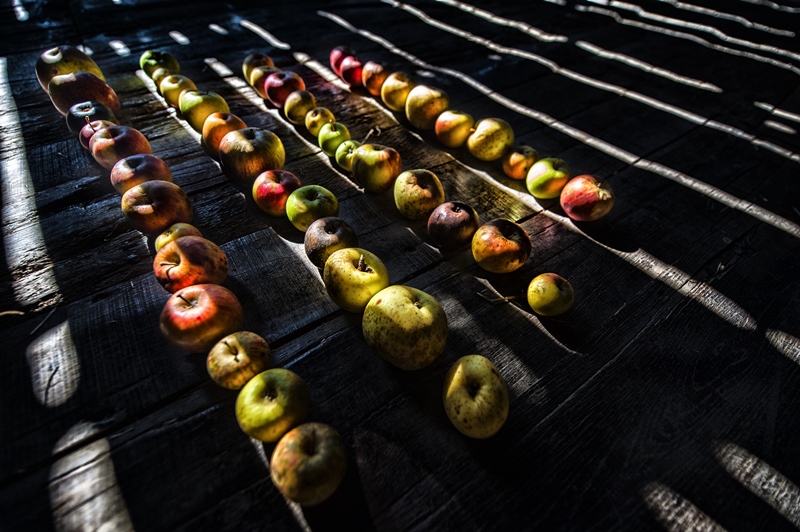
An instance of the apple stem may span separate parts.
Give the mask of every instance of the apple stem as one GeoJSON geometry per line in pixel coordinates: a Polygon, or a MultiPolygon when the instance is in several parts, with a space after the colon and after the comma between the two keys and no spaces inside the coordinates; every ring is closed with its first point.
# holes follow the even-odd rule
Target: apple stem
{"type": "Polygon", "coordinates": [[[196,306],[195,303],[188,300],[181,294],[180,293],[176,296],[188,304],[192,306],[196,306]]]}
{"type": "Polygon", "coordinates": [[[367,134],[360,143],[363,144],[368,140],[373,133],[375,133],[377,137],[381,135],[381,131],[379,127],[374,127],[376,128],[371,128],[367,134]]]}
{"type": "Polygon", "coordinates": [[[365,264],[364,256],[365,255],[361,254],[359,259],[357,268],[358,270],[363,272],[372,273],[373,271],[369,266],[365,264]]]}
{"type": "Polygon", "coordinates": [[[520,299],[526,296],[520,294],[516,295],[501,297],[491,297],[484,294],[480,292],[476,293],[484,299],[494,304],[499,303],[503,303],[511,301],[516,299],[520,299]]]}

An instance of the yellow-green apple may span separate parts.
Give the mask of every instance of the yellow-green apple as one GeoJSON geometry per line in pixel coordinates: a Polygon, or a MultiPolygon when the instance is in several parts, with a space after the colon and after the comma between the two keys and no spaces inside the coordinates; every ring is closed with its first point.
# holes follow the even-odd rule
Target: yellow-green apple
{"type": "Polygon", "coordinates": [[[560,196],[560,203],[565,213],[572,219],[578,221],[594,221],[601,218],[610,212],[614,205],[614,195],[613,190],[607,181],[588,174],[582,174],[568,181],[562,190],[560,196]]]}
{"type": "Polygon", "coordinates": [[[253,184],[252,190],[252,194],[254,201],[259,208],[266,213],[272,216],[281,217],[286,216],[286,204],[290,194],[302,186],[300,179],[294,174],[288,171],[279,169],[277,170],[268,170],[258,175],[253,184]]]}
{"type": "Polygon", "coordinates": [[[533,278],[527,289],[527,301],[532,310],[537,314],[543,316],[555,316],[560,315],[568,311],[572,306],[574,302],[574,290],[570,283],[560,275],[553,273],[543,273],[533,278]]]}
{"type": "Polygon", "coordinates": [[[258,52],[247,55],[243,61],[242,66],[243,79],[247,82],[250,78],[250,75],[253,69],[257,67],[271,67],[275,66],[274,62],[270,56],[265,53],[258,52]]]}
{"type": "Polygon", "coordinates": [[[497,118],[485,118],[478,121],[467,139],[466,144],[469,151],[475,158],[485,161],[493,161],[502,158],[505,153],[513,147],[514,143],[514,133],[509,123],[504,120],[497,118]]]}
{"type": "Polygon", "coordinates": [[[36,61],[35,70],[38,82],[45,91],[49,92],[48,85],[51,79],[56,76],[81,71],[90,73],[105,81],[102,71],[92,58],[79,48],[68,45],[61,45],[42,52],[36,61]]]}
{"type": "Polygon", "coordinates": [[[471,133],[475,122],[471,114],[456,110],[445,110],[438,116],[434,125],[435,134],[438,140],[443,146],[454,149],[458,148],[464,145],[471,133]]]}
{"type": "Polygon", "coordinates": [[[509,412],[509,397],[507,387],[503,378],[496,366],[487,358],[477,353],[461,357],[451,366],[444,379],[443,394],[443,402],[446,414],[456,429],[468,437],[479,439],[489,438],[498,432],[505,423],[509,412]]]}
{"type": "Polygon", "coordinates": [[[323,152],[330,157],[334,156],[339,145],[343,142],[350,139],[350,133],[348,129],[344,124],[337,122],[324,123],[320,129],[318,136],[318,143],[323,152]]]}
{"type": "Polygon", "coordinates": [[[158,86],[162,96],[168,105],[177,109],[179,108],[180,96],[184,90],[196,90],[197,87],[193,80],[186,76],[178,74],[171,74],[162,78],[158,86]]]}
{"type": "Polygon", "coordinates": [[[111,170],[118,161],[132,155],[153,153],[150,144],[146,137],[139,131],[132,127],[124,125],[111,125],[96,131],[90,138],[89,145],[93,158],[104,168],[111,170]]]}
{"type": "Polygon", "coordinates": [[[110,177],[110,181],[115,190],[121,195],[131,188],[146,181],[159,180],[172,182],[173,180],[171,171],[168,165],[160,158],[152,154],[143,153],[131,155],[120,160],[111,168],[110,177]]]}
{"type": "Polygon", "coordinates": [[[140,55],[139,64],[140,67],[148,77],[152,77],[153,72],[158,68],[165,68],[176,74],[180,74],[180,64],[176,57],[169,52],[162,50],[147,50],[140,55]]]}
{"type": "Polygon", "coordinates": [[[502,158],[502,167],[505,175],[514,180],[522,180],[526,179],[528,172],[540,157],[538,151],[531,147],[526,145],[516,146],[507,152],[502,158]]]}
{"type": "Polygon", "coordinates": [[[176,184],[166,181],[156,180],[154,181],[147,181],[133,187],[124,193],[121,200],[121,209],[125,217],[133,228],[149,236],[155,236],[163,232],[172,225],[179,222],[192,223],[193,209],[190,201],[184,190],[176,184]]]}
{"type": "Polygon", "coordinates": [[[427,224],[428,234],[436,245],[444,251],[451,251],[462,247],[470,243],[480,224],[479,216],[473,207],[463,202],[457,201],[443,202],[431,212],[427,224]]]}
{"type": "Polygon", "coordinates": [[[168,342],[179,349],[192,353],[207,353],[222,338],[241,329],[244,317],[243,309],[240,302],[234,293],[220,284],[196,284],[184,288],[172,294],[167,301],[161,313],[159,323],[161,332],[168,342]]]}
{"type": "Polygon", "coordinates": [[[183,118],[187,121],[192,128],[199,133],[201,132],[205,121],[208,116],[216,112],[230,112],[227,102],[222,96],[215,92],[192,89],[181,91],[179,98],[179,109],[183,118]]]}
{"type": "Polygon", "coordinates": [[[228,259],[222,249],[213,242],[200,236],[183,236],[170,241],[156,253],[153,263],[153,268],[156,279],[168,292],[173,293],[190,285],[207,283],[214,284],[222,284],[227,277],[228,271],[228,259]]]}
{"type": "Polygon", "coordinates": [[[435,297],[417,288],[401,285],[390,285],[373,296],[366,306],[362,319],[362,331],[366,342],[375,354],[398,368],[405,370],[416,370],[426,367],[440,356],[446,344],[448,329],[447,318],[443,308],[435,297]]]}
{"type": "Polygon", "coordinates": [[[269,130],[253,127],[248,127],[243,129],[232,131],[226,134],[219,143],[219,157],[221,168],[226,177],[235,184],[247,190],[251,190],[254,182],[258,175],[268,170],[282,169],[286,156],[283,144],[277,135],[269,130]]]}
{"type": "Polygon", "coordinates": [[[527,174],[526,179],[526,188],[533,196],[539,199],[551,199],[559,197],[562,189],[570,179],[571,175],[570,169],[567,163],[561,158],[542,158],[532,165],[527,174]]]}
{"type": "Polygon", "coordinates": [[[291,123],[299,125],[305,123],[305,118],[308,112],[317,107],[316,97],[312,93],[306,90],[298,90],[291,93],[287,96],[283,106],[283,110],[286,117],[291,123]]]}
{"type": "Polygon", "coordinates": [[[175,239],[185,236],[202,236],[200,230],[193,225],[185,222],[180,222],[173,224],[157,236],[154,241],[154,246],[156,253],[165,245],[175,239]]]}
{"type": "Polygon", "coordinates": [[[330,254],[324,264],[323,273],[323,280],[328,294],[332,301],[347,312],[361,313],[374,295],[389,285],[389,276],[388,271],[382,261],[374,254],[364,249],[355,247],[349,247],[337,250],[330,254]]]}
{"type": "Polygon", "coordinates": [[[243,129],[248,127],[242,119],[230,112],[213,112],[204,120],[201,136],[201,147],[210,155],[215,159],[219,159],[219,145],[222,138],[229,132],[243,129]]]}
{"type": "Polygon", "coordinates": [[[394,199],[396,207],[402,216],[413,220],[427,219],[435,208],[444,202],[445,195],[443,187],[437,175],[428,169],[414,169],[402,172],[394,182],[394,199]]]}
{"type": "Polygon", "coordinates": [[[334,158],[338,166],[347,172],[352,172],[352,164],[355,151],[361,144],[360,142],[352,139],[350,139],[343,142],[338,146],[334,155],[334,158]]]}
{"type": "Polygon", "coordinates": [[[322,270],[329,256],[340,249],[349,248],[354,248],[358,246],[358,239],[356,233],[346,221],[336,216],[330,216],[315,220],[307,229],[304,236],[304,250],[311,263],[322,270]]]}
{"type": "Polygon", "coordinates": [[[289,431],[277,442],[270,459],[270,475],[274,484],[287,499],[306,507],[318,505],[330,497],[337,489],[344,478],[347,468],[347,454],[339,433],[328,424],[316,422],[307,422],[289,431]]]}
{"type": "Polygon", "coordinates": [[[494,273],[508,273],[516,270],[526,263],[532,252],[532,246],[530,238],[521,225],[504,218],[498,218],[485,223],[478,228],[473,237],[471,244],[472,253],[476,262],[482,269],[494,273]]]}
{"type": "Polygon", "coordinates": [[[105,104],[95,101],[85,101],[71,106],[67,113],[66,118],[67,126],[70,131],[75,134],[79,134],[81,129],[89,122],[99,120],[103,120],[119,124],[120,122],[112,110],[105,104]]]}
{"type": "Polygon", "coordinates": [[[362,83],[362,73],[363,67],[361,61],[355,56],[350,55],[344,58],[340,65],[339,72],[340,78],[351,87],[360,87],[362,83]]]}
{"type": "Polygon", "coordinates": [[[277,442],[284,434],[304,420],[309,410],[310,396],[307,385],[297,373],[284,368],[272,368],[261,372],[250,379],[241,389],[236,399],[235,412],[239,427],[251,437],[264,442],[277,442]]]}
{"type": "Polygon", "coordinates": [[[272,66],[257,66],[251,71],[247,80],[249,84],[257,93],[262,99],[267,99],[265,83],[268,76],[279,71],[283,70],[278,67],[272,66]]]}
{"type": "Polygon", "coordinates": [[[164,67],[158,67],[151,73],[151,77],[160,95],[161,93],[160,84],[163,79],[167,77],[176,73],[164,67]]]}
{"type": "Polygon", "coordinates": [[[449,105],[449,95],[443,90],[425,85],[416,85],[409,93],[405,103],[405,111],[406,117],[414,128],[425,130],[434,130],[437,118],[440,114],[448,109],[449,105]]]}
{"type": "Polygon", "coordinates": [[[322,107],[317,107],[309,111],[308,111],[304,119],[304,124],[311,135],[315,138],[317,138],[320,130],[325,123],[335,122],[335,116],[328,108],[322,107]]]}
{"type": "Polygon", "coordinates": [[[118,123],[105,120],[96,120],[85,124],[81,129],[78,138],[81,145],[87,151],[91,152],[90,144],[91,138],[94,134],[96,132],[109,126],[118,125],[118,123]]]}
{"type": "Polygon", "coordinates": [[[89,100],[97,101],[109,107],[115,115],[121,110],[121,103],[114,89],[102,79],[91,73],[80,71],[64,74],[53,77],[48,84],[48,90],[51,101],[58,111],[65,116],[73,105],[89,100]]]}
{"type": "Polygon", "coordinates": [[[343,45],[338,45],[332,49],[329,55],[329,62],[332,70],[338,77],[340,74],[340,66],[345,57],[357,55],[350,47],[343,45]]]}
{"type": "Polygon", "coordinates": [[[392,187],[396,178],[402,171],[402,161],[399,152],[393,148],[377,144],[368,143],[360,145],[355,151],[352,158],[352,172],[355,180],[365,191],[376,193],[386,191],[392,187]]]}
{"type": "Polygon", "coordinates": [[[400,112],[404,111],[407,97],[416,84],[409,75],[401,71],[397,71],[388,75],[381,87],[381,100],[390,110],[400,112]]]}
{"type": "Polygon", "coordinates": [[[259,335],[250,331],[237,331],[222,338],[212,347],[207,356],[206,363],[207,371],[212,380],[220,386],[232,390],[240,390],[250,379],[269,368],[271,363],[271,350],[267,341],[259,335]]]}
{"type": "Polygon", "coordinates": [[[367,61],[362,68],[362,86],[373,96],[380,97],[382,85],[390,73],[383,65],[374,61],[367,61]]]}
{"type": "Polygon", "coordinates": [[[338,216],[339,210],[338,201],[335,195],[329,190],[319,185],[305,185],[293,191],[289,196],[286,202],[286,215],[294,227],[303,232],[317,219],[329,216],[338,216]]]}
{"type": "Polygon", "coordinates": [[[293,71],[281,71],[272,73],[265,79],[265,92],[268,100],[277,108],[281,108],[289,95],[296,90],[305,90],[305,84],[300,75],[293,71]]]}

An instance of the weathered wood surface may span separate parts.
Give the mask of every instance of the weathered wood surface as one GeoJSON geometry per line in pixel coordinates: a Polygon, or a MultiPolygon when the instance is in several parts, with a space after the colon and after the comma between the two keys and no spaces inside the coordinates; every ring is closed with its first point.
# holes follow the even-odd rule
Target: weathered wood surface
{"type": "Polygon", "coordinates": [[[585,2],[472,3],[485,12],[466,12],[458,2],[297,2],[256,7],[245,2],[19,3],[1,10],[0,165],[3,240],[0,283],[3,371],[0,455],[0,530],[90,529],[191,530],[330,529],[370,530],[686,529],[775,530],[800,527],[798,258],[800,170],[800,47],[797,39],[755,25],[796,31],[798,3],[694,2],[719,16],[689,10],[685,4],[640,0],[637,4],[585,2]],[[232,267],[227,285],[244,303],[247,328],[265,336],[273,348],[273,362],[302,374],[312,391],[311,419],[330,423],[343,433],[350,461],[346,481],[335,495],[319,507],[293,512],[271,484],[265,460],[273,446],[254,443],[240,431],[232,411],[236,395],[209,382],[201,355],[183,353],[165,344],[156,322],[167,295],[152,276],[152,243],[127,226],[106,173],[83,152],[35,80],[33,65],[40,51],[58,44],[87,45],[124,103],[120,119],[142,131],[194,203],[196,225],[227,252],[232,267]],[[169,49],[198,86],[221,93],[246,124],[276,131],[288,150],[286,169],[334,191],[363,245],[385,260],[393,282],[421,287],[441,300],[451,325],[446,351],[432,367],[413,373],[398,371],[375,358],[362,340],[359,317],[342,312],[327,298],[317,270],[304,258],[301,235],[285,221],[264,215],[232,184],[136,70],[140,53],[149,48],[169,49]],[[358,139],[379,126],[381,142],[398,148],[406,168],[427,167],[441,177],[448,197],[472,203],[484,220],[504,216],[521,222],[532,238],[534,253],[524,268],[510,275],[488,275],[475,265],[468,250],[442,255],[429,241],[423,223],[404,221],[387,195],[365,194],[315,147],[314,139],[256,96],[241,80],[240,61],[252,51],[266,51],[284,68],[295,70],[358,139]],[[568,160],[575,173],[595,173],[611,180],[618,203],[608,218],[590,225],[569,223],[556,203],[537,202],[493,163],[480,163],[462,150],[449,150],[365,93],[332,84],[298,52],[326,66],[328,51],[337,43],[449,92],[453,108],[510,121],[520,142],[568,160]],[[452,428],[441,407],[441,379],[454,359],[474,351],[492,359],[508,381],[513,406],[506,426],[489,441],[469,441],[452,428]],[[519,295],[534,275],[553,270],[569,278],[577,291],[576,307],[562,319],[538,319],[523,302],[491,303],[486,297],[519,295]],[[534,28],[564,39],[545,42],[519,29],[534,28]],[[244,20],[263,28],[286,46],[263,39],[244,20]],[[175,30],[190,41],[182,46],[169,34],[175,30]],[[651,66],[635,69],[627,57],[651,66]]]}

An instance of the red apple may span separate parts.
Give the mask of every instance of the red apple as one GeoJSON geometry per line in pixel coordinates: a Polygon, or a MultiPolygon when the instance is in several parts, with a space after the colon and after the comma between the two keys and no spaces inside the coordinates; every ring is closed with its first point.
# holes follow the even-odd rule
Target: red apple
{"type": "Polygon", "coordinates": [[[613,191],[608,182],[588,174],[582,174],[568,181],[561,191],[560,200],[562,208],[571,219],[578,221],[594,221],[601,218],[610,212],[614,204],[614,196],[613,191]]]}
{"type": "Polygon", "coordinates": [[[435,208],[428,219],[427,226],[429,235],[437,246],[446,251],[451,251],[462,247],[471,242],[474,235],[480,225],[479,217],[476,211],[468,204],[456,201],[449,201],[441,204],[435,208]]]}
{"type": "Polygon", "coordinates": [[[351,87],[360,87],[362,84],[362,72],[363,68],[362,64],[358,58],[353,56],[348,56],[343,59],[340,65],[340,77],[351,87]]]}
{"type": "Polygon", "coordinates": [[[474,259],[481,268],[492,273],[508,273],[516,270],[526,263],[532,252],[532,245],[529,236],[521,226],[507,219],[500,218],[489,221],[478,228],[473,237],[471,245],[474,259]]]}
{"type": "Polygon", "coordinates": [[[112,125],[96,131],[90,139],[89,145],[93,158],[103,167],[109,170],[120,160],[135,154],[152,154],[150,143],[142,133],[133,127],[122,125],[112,125]]]}
{"type": "Polygon", "coordinates": [[[285,101],[292,92],[299,90],[305,90],[305,84],[302,78],[296,73],[292,71],[281,71],[274,72],[267,77],[264,83],[267,98],[276,108],[282,108],[285,101]]]}
{"type": "Polygon", "coordinates": [[[244,313],[241,304],[235,294],[223,286],[215,284],[195,284],[182,289],[172,294],[166,303],[160,316],[160,330],[169,343],[182,350],[193,353],[206,353],[222,338],[241,329],[243,323],[244,313]]]}
{"type": "Polygon", "coordinates": [[[91,152],[90,145],[91,137],[98,131],[109,126],[118,125],[118,123],[105,120],[95,120],[86,124],[82,127],[78,137],[81,145],[87,151],[91,152]]]}
{"type": "Polygon", "coordinates": [[[227,133],[219,143],[219,157],[222,170],[228,179],[240,187],[251,190],[254,182],[258,175],[268,170],[282,169],[285,161],[285,149],[279,137],[271,131],[253,127],[249,127],[227,133]]]}
{"type": "Polygon", "coordinates": [[[363,65],[362,72],[362,84],[367,91],[373,96],[379,97],[381,92],[381,87],[389,74],[389,71],[384,68],[384,66],[379,63],[372,61],[368,61],[363,65]]]}
{"type": "Polygon", "coordinates": [[[286,216],[286,202],[292,192],[302,186],[300,179],[291,172],[284,170],[267,170],[259,175],[253,184],[252,191],[253,198],[258,207],[268,214],[278,217],[286,216]]]}
{"type": "Polygon", "coordinates": [[[237,331],[226,336],[220,340],[212,347],[207,356],[206,365],[209,376],[219,385],[225,388],[235,390],[241,389],[250,379],[269,368],[271,361],[271,351],[267,341],[256,333],[248,331],[237,331]]]}
{"type": "Polygon", "coordinates": [[[132,187],[144,182],[154,180],[159,180],[172,182],[173,180],[170,168],[163,160],[156,156],[151,154],[134,154],[118,161],[112,168],[110,174],[110,180],[112,185],[119,194],[123,194],[132,187]]]}
{"type": "Polygon", "coordinates": [[[340,74],[340,66],[345,57],[351,56],[355,56],[355,52],[350,47],[343,45],[339,45],[332,49],[329,55],[329,62],[332,70],[338,77],[340,74]]]}
{"type": "Polygon", "coordinates": [[[89,100],[97,101],[108,106],[115,115],[119,113],[121,107],[121,103],[115,91],[102,79],[91,73],[80,71],[68,74],[64,74],[53,77],[48,84],[48,90],[52,103],[62,115],[66,115],[71,107],[76,104],[89,100]]]}
{"type": "Polygon", "coordinates": [[[133,228],[149,236],[155,236],[164,231],[172,225],[179,222],[192,223],[193,210],[188,197],[181,187],[168,181],[155,180],[144,182],[131,188],[122,196],[121,207],[123,214],[133,228]]]}
{"type": "Polygon", "coordinates": [[[402,163],[400,154],[393,148],[376,144],[363,144],[355,150],[352,159],[352,171],[354,179],[368,192],[382,192],[392,187],[396,178],[402,171],[402,163]]]}
{"type": "Polygon", "coordinates": [[[221,284],[227,278],[228,270],[228,259],[222,249],[213,242],[200,236],[185,236],[173,240],[162,247],[157,253],[153,262],[153,268],[157,280],[168,292],[173,293],[190,285],[207,283],[212,284],[221,284]]]}
{"type": "Polygon", "coordinates": [[[246,128],[247,126],[243,120],[237,116],[229,112],[215,112],[207,116],[204,122],[201,135],[201,145],[204,150],[216,160],[219,156],[219,144],[222,138],[229,132],[246,128]]]}

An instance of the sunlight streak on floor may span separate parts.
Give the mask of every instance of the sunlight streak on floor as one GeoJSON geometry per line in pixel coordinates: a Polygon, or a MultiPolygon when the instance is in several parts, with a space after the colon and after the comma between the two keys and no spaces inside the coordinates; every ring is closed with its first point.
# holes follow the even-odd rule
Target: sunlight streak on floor
{"type": "Polygon", "coordinates": [[[22,0],[13,0],[13,7],[16,19],[21,22],[27,21],[29,18],[29,13],[22,4],[22,0]]]}
{"type": "Polygon", "coordinates": [[[278,39],[261,27],[247,20],[242,20],[238,23],[243,27],[251,31],[275,47],[281,49],[286,50],[290,49],[290,45],[278,39]]]}
{"type": "Polygon", "coordinates": [[[798,132],[794,128],[772,120],[767,120],[762,123],[766,126],[786,134],[795,134],[798,132]]]}
{"type": "Polygon", "coordinates": [[[731,21],[748,28],[783,36],[794,37],[795,33],[792,31],[775,28],[751,21],[738,15],[719,11],[674,0],[657,0],[660,2],[669,4],[676,8],[685,10],[709,16],[715,18],[731,21]]]}
{"type": "Polygon", "coordinates": [[[659,482],[650,482],[643,488],[642,493],[645,503],[660,525],[670,532],[702,531],[707,532],[724,532],[725,529],[690,501],[671,488],[659,482]]]}
{"type": "Polygon", "coordinates": [[[126,56],[130,55],[131,51],[123,41],[117,40],[111,40],[108,44],[111,49],[119,56],[126,56]]]}
{"type": "Polygon", "coordinates": [[[190,44],[190,40],[185,35],[178,31],[173,30],[169,32],[169,36],[177,43],[181,45],[186,45],[190,44]]]}
{"type": "Polygon", "coordinates": [[[49,408],[60,406],[73,396],[78,388],[81,376],[80,361],[71,334],[69,322],[65,321],[60,324],[45,331],[32,341],[26,349],[26,357],[31,373],[33,392],[38,402],[42,405],[49,408]]]}
{"type": "Polygon", "coordinates": [[[478,17],[482,18],[495,24],[507,26],[518,30],[538,40],[546,42],[564,42],[568,41],[568,36],[552,34],[545,32],[526,23],[498,16],[492,13],[468,4],[455,0],[435,0],[438,2],[454,7],[478,17]]]}
{"type": "Polygon", "coordinates": [[[221,35],[228,35],[228,30],[221,26],[213,23],[208,26],[212,31],[221,35]]]}
{"type": "Polygon", "coordinates": [[[800,339],[779,330],[768,330],[766,333],[766,337],[773,347],[787,358],[800,365],[800,339]]]}
{"type": "Polygon", "coordinates": [[[754,102],[755,106],[760,108],[766,110],[777,117],[781,118],[795,122],[800,123],[800,114],[792,113],[778,108],[770,104],[763,102],[754,102]]]}
{"type": "Polygon", "coordinates": [[[784,12],[791,13],[800,13],[800,7],[790,7],[778,4],[769,0],[740,0],[740,1],[756,5],[764,6],[772,9],[784,12]]]}

